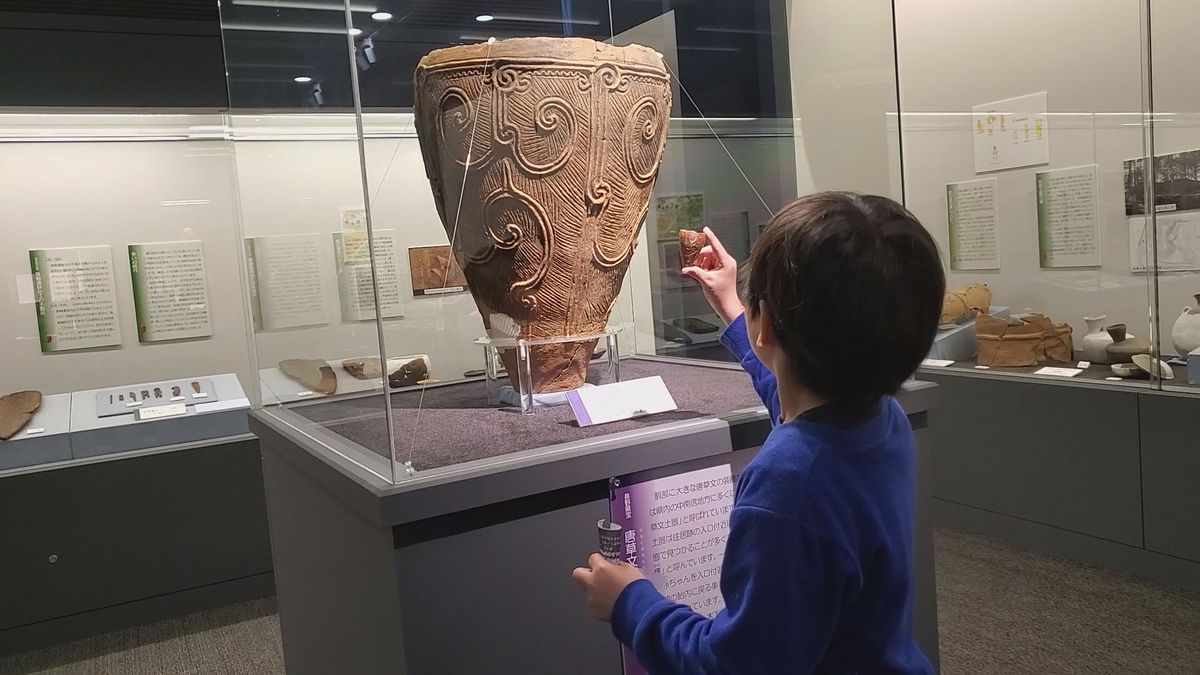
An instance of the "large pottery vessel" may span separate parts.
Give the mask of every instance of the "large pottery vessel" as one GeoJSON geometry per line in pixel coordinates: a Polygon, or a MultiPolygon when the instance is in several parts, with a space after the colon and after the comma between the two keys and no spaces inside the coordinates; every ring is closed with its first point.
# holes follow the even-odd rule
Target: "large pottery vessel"
{"type": "Polygon", "coordinates": [[[1186,359],[1189,353],[1200,348],[1200,293],[1195,296],[1196,307],[1185,307],[1173,325],[1172,334],[1172,339],[1179,356],[1186,359]]]}
{"type": "MultiPolygon", "coordinates": [[[[637,45],[619,47],[579,38],[521,38],[437,50],[422,58],[415,73],[415,120],[426,169],[441,218],[490,337],[561,338],[603,332],[634,250],[664,152],[671,105],[670,81],[660,53],[637,45]]],[[[582,385],[596,342],[591,340],[532,346],[534,392],[566,391],[582,385]]],[[[500,352],[509,373],[516,373],[516,355],[512,349],[500,352]]]]}

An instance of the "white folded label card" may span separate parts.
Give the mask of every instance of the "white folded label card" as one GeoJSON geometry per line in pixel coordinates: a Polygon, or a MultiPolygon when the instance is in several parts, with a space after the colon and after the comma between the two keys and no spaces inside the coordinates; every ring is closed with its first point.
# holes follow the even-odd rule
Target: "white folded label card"
{"type": "Polygon", "coordinates": [[[922,365],[928,367],[947,367],[954,364],[954,360],[932,359],[927,359],[929,358],[923,360],[922,365]]]}
{"type": "Polygon", "coordinates": [[[1073,377],[1084,371],[1079,369],[1056,367],[1044,367],[1034,372],[1035,374],[1044,375],[1066,377],[1073,377]]]}
{"type": "Polygon", "coordinates": [[[181,403],[171,404],[139,409],[137,412],[137,417],[138,421],[164,418],[186,414],[187,408],[185,404],[181,403]]]}
{"type": "Polygon", "coordinates": [[[567,393],[567,399],[579,425],[583,427],[675,410],[677,406],[661,377],[655,376],[579,389],[567,393]]]}

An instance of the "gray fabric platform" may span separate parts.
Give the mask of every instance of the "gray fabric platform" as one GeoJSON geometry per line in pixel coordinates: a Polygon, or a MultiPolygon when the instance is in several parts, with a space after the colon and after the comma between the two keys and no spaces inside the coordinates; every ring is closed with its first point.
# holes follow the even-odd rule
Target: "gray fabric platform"
{"type": "MultiPolygon", "coordinates": [[[[418,471],[460,463],[686,419],[720,415],[762,405],[743,370],[700,363],[687,364],[632,358],[621,361],[622,381],[661,375],[678,406],[678,411],[584,428],[578,427],[569,406],[540,407],[534,415],[522,415],[517,408],[488,406],[486,384],[481,381],[464,382],[393,394],[391,398],[397,438],[396,460],[411,461],[418,471]]],[[[295,412],[376,453],[386,456],[388,443],[382,396],[369,396],[291,408],[295,412]]],[[[608,381],[604,362],[593,363],[588,380],[598,384],[608,381]]]]}

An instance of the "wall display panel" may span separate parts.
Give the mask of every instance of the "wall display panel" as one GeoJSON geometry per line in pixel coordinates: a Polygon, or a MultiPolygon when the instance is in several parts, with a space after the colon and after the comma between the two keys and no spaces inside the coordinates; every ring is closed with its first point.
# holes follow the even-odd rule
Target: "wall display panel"
{"type": "MultiPolygon", "coordinates": [[[[1093,380],[1117,386],[1160,387],[1172,349],[1157,348],[1162,329],[1151,319],[1157,275],[1150,271],[1159,252],[1137,212],[1145,198],[1144,164],[1151,151],[1148,134],[1150,82],[1145,71],[1142,3],[1107,2],[1017,3],[1009,14],[993,15],[980,3],[965,3],[955,12],[916,1],[896,3],[904,173],[907,203],[949,254],[948,286],[953,289],[972,284],[987,284],[991,306],[975,308],[939,333],[934,352],[938,367],[988,371],[988,376],[1012,375],[1093,380]],[[995,184],[997,257],[988,270],[953,264],[958,242],[953,194],[944,186],[963,184],[984,171],[995,184]],[[1072,349],[1051,359],[1047,341],[1069,339],[1072,349]],[[1096,19],[1086,33],[1072,30],[1081,11],[1096,19]],[[947,62],[946,52],[979,56],[947,62]],[[1025,343],[1033,348],[1032,358],[1016,356],[1025,343]],[[1031,16],[1039,30],[1030,32],[1031,16]]],[[[1187,241],[1187,225],[1172,225],[1180,243],[1187,241]]]]}
{"type": "Polygon", "coordinates": [[[22,469],[90,456],[245,434],[250,372],[238,246],[232,157],[220,115],[64,114],[7,113],[0,116],[0,138],[6,159],[0,172],[7,194],[3,226],[6,246],[0,252],[5,291],[0,294],[0,337],[6,345],[0,352],[0,411],[6,440],[0,441],[0,469],[22,469]],[[200,392],[172,393],[191,382],[206,383],[200,392]]]}

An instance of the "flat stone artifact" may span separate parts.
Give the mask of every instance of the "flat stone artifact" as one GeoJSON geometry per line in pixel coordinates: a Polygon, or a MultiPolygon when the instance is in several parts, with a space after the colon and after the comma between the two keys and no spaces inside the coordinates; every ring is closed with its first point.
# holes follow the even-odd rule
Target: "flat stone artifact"
{"type": "MultiPolygon", "coordinates": [[[[423,57],[416,70],[414,116],[425,166],[439,214],[491,338],[546,339],[598,334],[604,330],[637,242],[663,156],[671,106],[670,79],[660,54],[641,45],[614,46],[582,38],[519,38],[436,50],[423,57]]],[[[596,339],[531,346],[533,391],[540,393],[575,389],[583,384],[596,339]]],[[[509,372],[516,372],[516,352],[501,348],[500,357],[509,372]]]]}
{"type": "Polygon", "coordinates": [[[42,396],[41,392],[28,390],[13,393],[0,397],[0,440],[7,440],[21,430],[31,419],[42,403],[42,396]]]}
{"type": "Polygon", "coordinates": [[[1115,324],[1106,329],[1114,342],[1106,347],[1106,352],[1110,360],[1117,363],[1126,363],[1132,361],[1133,356],[1139,354],[1149,354],[1152,344],[1147,340],[1127,334],[1126,324],[1115,324]]]}
{"type": "Polygon", "coordinates": [[[707,236],[702,232],[685,229],[679,229],[678,236],[681,260],[681,267],[687,267],[694,266],[704,246],[708,244],[707,236]]]}
{"type": "Polygon", "coordinates": [[[337,382],[336,375],[328,363],[322,360],[300,359],[287,359],[279,362],[278,367],[287,376],[312,391],[326,395],[331,395],[337,392],[337,382]]]}
{"type": "MultiPolygon", "coordinates": [[[[387,359],[389,386],[395,388],[414,386],[427,380],[429,373],[428,356],[424,355],[405,357],[396,357],[387,359]]],[[[381,377],[380,359],[374,357],[344,360],[341,365],[347,372],[357,379],[376,379],[381,377]]]]}

